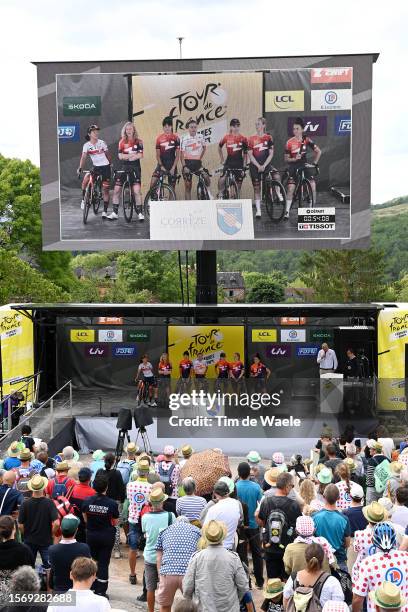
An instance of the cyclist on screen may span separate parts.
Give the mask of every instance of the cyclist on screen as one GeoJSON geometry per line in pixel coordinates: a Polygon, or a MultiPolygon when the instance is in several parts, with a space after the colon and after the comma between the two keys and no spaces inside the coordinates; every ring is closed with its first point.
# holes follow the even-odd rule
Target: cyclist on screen
{"type": "Polygon", "coordinates": [[[184,388],[189,387],[191,380],[192,371],[193,365],[192,361],[190,360],[190,356],[188,351],[184,351],[182,359],[179,364],[179,371],[180,377],[177,384],[177,392],[184,388]]]}
{"type": "Polygon", "coordinates": [[[260,173],[267,173],[272,170],[274,179],[280,180],[280,176],[276,169],[272,167],[271,163],[274,153],[274,144],[272,136],[266,132],[266,122],[265,118],[261,117],[255,121],[256,134],[248,138],[248,154],[250,162],[249,169],[254,191],[254,198],[256,210],[256,217],[261,217],[260,188],[260,173]]]}
{"type": "Polygon", "coordinates": [[[156,153],[157,165],[151,180],[151,187],[153,189],[162,171],[170,173],[169,180],[170,184],[174,187],[176,183],[177,169],[177,165],[180,154],[180,141],[178,135],[173,132],[173,122],[172,117],[165,117],[162,122],[163,132],[156,138],[156,153]]]}
{"type": "Polygon", "coordinates": [[[264,364],[262,362],[259,353],[256,353],[253,357],[253,362],[250,368],[250,378],[254,379],[255,385],[255,389],[259,390],[266,391],[266,382],[269,378],[271,374],[271,370],[264,364]]]}
{"type": "Polygon", "coordinates": [[[165,395],[169,396],[171,385],[171,381],[172,365],[169,360],[168,353],[163,353],[160,357],[158,367],[159,381],[160,387],[165,395]]]}
{"type": "MultiPolygon", "coordinates": [[[[102,189],[103,193],[104,209],[102,213],[102,218],[107,218],[107,213],[109,205],[109,192],[111,177],[111,155],[105,142],[99,138],[99,134],[100,128],[94,124],[88,127],[85,139],[87,141],[83,146],[82,152],[77,173],[79,178],[85,164],[88,154],[92,162],[93,167],[92,171],[95,178],[100,175],[102,179],[102,189]]],[[[84,198],[87,185],[89,181],[89,174],[85,174],[82,183],[82,193],[81,210],[83,210],[85,205],[84,198]]]]}
{"type": "Polygon", "coordinates": [[[206,375],[208,370],[208,366],[204,359],[204,354],[201,352],[199,352],[196,359],[193,362],[193,370],[196,381],[197,388],[206,390],[207,386],[206,375]]]}
{"type": "Polygon", "coordinates": [[[147,395],[149,399],[148,405],[152,407],[156,407],[157,405],[158,390],[156,378],[154,374],[153,367],[151,363],[147,354],[144,354],[138,367],[137,374],[135,380],[138,384],[138,390],[140,390],[142,384],[147,385],[148,389],[147,395]],[[152,395],[154,396],[152,400],[152,395]]]}
{"type": "Polygon", "coordinates": [[[128,173],[130,183],[134,193],[136,205],[136,211],[140,221],[144,221],[144,216],[142,212],[141,187],[141,169],[140,160],[143,156],[143,142],[138,136],[137,130],[132,122],[126,122],[121,131],[121,139],[118,146],[118,158],[123,162],[121,169],[124,173],[117,174],[113,194],[113,211],[107,218],[113,220],[118,219],[119,199],[121,188],[126,178],[126,173],[128,173]]]}
{"type": "Polygon", "coordinates": [[[225,390],[228,385],[229,379],[229,373],[230,365],[226,358],[226,353],[221,351],[219,360],[216,361],[214,365],[216,374],[217,375],[216,382],[216,389],[223,389],[225,390]]]}
{"type": "MultiPolygon", "coordinates": [[[[185,185],[185,200],[191,200],[192,178],[192,172],[198,172],[202,167],[202,160],[206,151],[206,146],[204,138],[202,134],[197,132],[197,123],[194,119],[190,119],[186,125],[188,133],[182,135],[180,142],[180,155],[183,177],[185,185]]],[[[205,174],[205,182],[208,188],[210,184],[210,178],[206,172],[205,174]]]]}
{"type": "Polygon", "coordinates": [[[221,197],[225,184],[225,170],[228,168],[233,168],[237,184],[239,197],[244,175],[244,171],[247,161],[247,149],[248,147],[247,138],[240,133],[240,123],[239,119],[235,118],[230,120],[230,131],[220,140],[218,148],[220,161],[224,168],[224,173],[219,177],[218,186],[219,197],[221,197]],[[223,147],[225,144],[227,156],[224,161],[223,147]]]}
{"type": "Polygon", "coordinates": [[[233,382],[236,383],[242,382],[244,380],[245,372],[245,368],[243,363],[241,360],[239,352],[235,352],[233,356],[233,362],[230,362],[229,366],[230,372],[230,376],[233,382]]]}
{"type": "MultiPolygon", "coordinates": [[[[289,173],[286,207],[284,219],[288,220],[296,183],[297,171],[307,163],[307,152],[310,148],[313,152],[313,162],[316,166],[321,156],[321,150],[308,136],[304,136],[304,122],[301,117],[297,117],[294,122],[293,127],[293,132],[294,136],[286,142],[284,159],[289,165],[288,169],[289,173]]],[[[316,204],[316,184],[313,176],[308,176],[312,188],[314,199],[314,204],[316,204]]]]}

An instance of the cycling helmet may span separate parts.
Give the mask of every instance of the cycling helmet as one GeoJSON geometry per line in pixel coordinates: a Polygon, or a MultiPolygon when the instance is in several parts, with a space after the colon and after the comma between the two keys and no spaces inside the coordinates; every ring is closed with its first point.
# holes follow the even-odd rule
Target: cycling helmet
{"type": "Polygon", "coordinates": [[[374,546],[383,552],[388,552],[396,547],[396,534],[395,530],[392,525],[386,522],[381,522],[376,525],[373,531],[373,537],[372,539],[374,546]]]}

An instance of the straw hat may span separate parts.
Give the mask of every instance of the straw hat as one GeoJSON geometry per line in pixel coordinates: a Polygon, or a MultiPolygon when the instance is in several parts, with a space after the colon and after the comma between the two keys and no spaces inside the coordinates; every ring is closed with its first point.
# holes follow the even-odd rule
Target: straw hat
{"type": "Polygon", "coordinates": [[[404,468],[404,464],[398,461],[392,461],[389,466],[389,470],[395,478],[396,477],[400,477],[401,473],[404,468]]]}
{"type": "Polygon", "coordinates": [[[273,599],[279,597],[283,592],[285,584],[278,578],[271,578],[273,579],[268,579],[265,587],[263,593],[265,599],[273,599]]]}
{"type": "Polygon", "coordinates": [[[225,538],[227,534],[227,528],[224,522],[214,520],[210,520],[208,523],[203,526],[202,531],[204,537],[209,545],[216,545],[221,543],[225,538]]]}
{"type": "Polygon", "coordinates": [[[274,467],[267,470],[266,471],[264,475],[264,479],[266,483],[270,485],[271,487],[275,487],[276,486],[276,482],[278,477],[281,472],[279,468],[275,467],[274,467]]]}
{"type": "Polygon", "coordinates": [[[168,499],[168,495],[167,495],[159,488],[156,488],[152,489],[149,495],[149,501],[152,505],[156,505],[160,504],[166,500],[168,499]]]}
{"type": "Polygon", "coordinates": [[[35,492],[43,491],[47,486],[48,482],[48,479],[38,474],[35,474],[27,484],[27,487],[30,491],[35,492]]]}
{"type": "Polygon", "coordinates": [[[190,457],[193,453],[194,452],[192,446],[188,444],[181,448],[181,452],[184,458],[186,458],[190,457]]]}
{"type": "Polygon", "coordinates": [[[364,515],[368,522],[373,523],[380,523],[388,518],[388,514],[385,508],[380,504],[376,500],[370,504],[362,509],[364,515]]]}
{"type": "Polygon", "coordinates": [[[139,447],[133,442],[129,442],[125,448],[125,452],[130,454],[134,454],[138,451],[139,447]]]}
{"type": "Polygon", "coordinates": [[[103,460],[105,456],[105,452],[104,452],[100,449],[98,449],[93,452],[92,457],[94,461],[101,461],[103,460]]]}
{"type": "Polygon", "coordinates": [[[369,597],[373,603],[381,608],[388,609],[398,609],[404,607],[406,604],[406,598],[402,594],[400,589],[394,584],[385,580],[376,590],[369,593],[369,597]]]}
{"type": "Polygon", "coordinates": [[[145,459],[141,459],[137,464],[137,471],[148,473],[150,470],[150,466],[149,462],[145,459]]]}
{"type": "Polygon", "coordinates": [[[378,452],[381,452],[383,449],[382,445],[377,441],[373,439],[369,439],[366,444],[368,448],[374,450],[378,452]]]}
{"type": "Polygon", "coordinates": [[[25,448],[20,451],[19,458],[22,461],[29,461],[32,459],[32,455],[31,451],[27,448],[25,448]]]}
{"type": "Polygon", "coordinates": [[[67,471],[71,468],[70,467],[67,461],[62,461],[59,463],[57,463],[55,468],[57,472],[62,472],[67,471]]]}
{"type": "Polygon", "coordinates": [[[351,472],[355,471],[356,467],[357,467],[353,459],[349,457],[345,459],[343,463],[348,467],[350,472],[351,472]]]}
{"type": "Polygon", "coordinates": [[[16,441],[14,441],[10,446],[7,452],[8,456],[11,457],[16,457],[19,455],[20,451],[19,443],[16,441]]]}

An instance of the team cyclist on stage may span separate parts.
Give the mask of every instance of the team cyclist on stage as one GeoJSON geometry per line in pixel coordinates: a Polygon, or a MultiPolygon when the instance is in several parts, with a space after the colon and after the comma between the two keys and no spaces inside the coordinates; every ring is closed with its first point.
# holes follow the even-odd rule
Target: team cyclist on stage
{"type": "Polygon", "coordinates": [[[261,173],[265,174],[271,171],[274,179],[281,180],[278,171],[273,167],[271,163],[274,153],[274,144],[272,136],[266,132],[266,122],[265,118],[261,117],[255,121],[256,134],[248,138],[248,154],[250,162],[249,169],[254,191],[254,199],[256,210],[256,217],[261,217],[260,189],[261,173]]]}
{"type": "MultiPolygon", "coordinates": [[[[294,136],[287,141],[285,149],[285,160],[288,164],[289,177],[287,189],[287,194],[286,207],[284,219],[289,219],[290,211],[297,178],[297,171],[303,167],[307,162],[307,153],[310,148],[313,152],[313,163],[317,165],[321,156],[321,151],[314,141],[304,134],[304,122],[302,118],[298,117],[294,120],[293,131],[294,136]]],[[[308,177],[310,181],[313,193],[314,206],[316,204],[316,183],[311,173],[308,177]]],[[[305,170],[308,174],[308,169],[305,170]]]]}
{"type": "MultiPolygon", "coordinates": [[[[83,146],[82,152],[77,173],[79,178],[86,162],[88,154],[93,166],[92,172],[95,178],[100,175],[102,179],[102,187],[104,206],[102,214],[102,218],[108,218],[107,212],[109,205],[109,192],[111,177],[111,155],[105,142],[99,138],[99,134],[100,128],[94,124],[88,127],[85,139],[87,141],[83,146]]],[[[82,183],[82,193],[81,210],[83,210],[85,205],[84,197],[86,188],[89,181],[89,174],[85,174],[82,183]]]]}
{"type": "Polygon", "coordinates": [[[123,162],[121,168],[124,172],[117,174],[113,194],[113,211],[107,218],[114,220],[118,219],[119,199],[121,189],[127,174],[134,194],[136,205],[136,212],[140,221],[144,221],[144,216],[142,211],[141,188],[141,168],[140,161],[143,157],[143,142],[138,136],[137,130],[132,122],[126,122],[123,127],[121,133],[121,139],[118,146],[118,158],[123,162]]]}
{"type": "Polygon", "coordinates": [[[247,153],[248,145],[247,138],[240,133],[240,123],[239,119],[235,118],[230,120],[230,131],[221,140],[218,147],[220,162],[224,169],[218,181],[218,197],[221,197],[225,186],[225,170],[228,168],[233,169],[238,189],[238,197],[239,197],[242,184],[245,173],[245,168],[247,161],[247,153]],[[225,146],[227,155],[225,160],[223,150],[224,144],[225,146]]]}
{"type": "Polygon", "coordinates": [[[180,140],[178,135],[173,132],[173,121],[171,117],[165,117],[162,122],[163,132],[156,138],[156,153],[157,165],[151,180],[151,188],[154,188],[161,173],[164,172],[169,173],[169,182],[174,188],[177,178],[177,165],[180,155],[180,140]]]}
{"type": "MultiPolygon", "coordinates": [[[[182,135],[180,142],[180,155],[183,177],[185,185],[185,199],[190,201],[192,186],[192,173],[198,172],[202,167],[202,160],[206,151],[206,146],[203,134],[197,132],[197,123],[194,119],[190,119],[186,125],[188,133],[182,135]]],[[[206,171],[203,177],[208,188],[210,185],[210,177],[206,171]]]]}

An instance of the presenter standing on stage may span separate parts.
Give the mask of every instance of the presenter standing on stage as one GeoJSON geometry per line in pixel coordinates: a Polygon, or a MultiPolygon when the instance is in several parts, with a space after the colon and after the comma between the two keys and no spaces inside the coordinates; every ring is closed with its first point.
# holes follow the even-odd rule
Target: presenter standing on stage
{"type": "Polygon", "coordinates": [[[321,349],[318,354],[317,358],[317,362],[319,365],[319,371],[320,375],[328,373],[334,373],[338,366],[338,362],[335,351],[332,349],[330,349],[327,343],[323,343],[321,349]]]}

